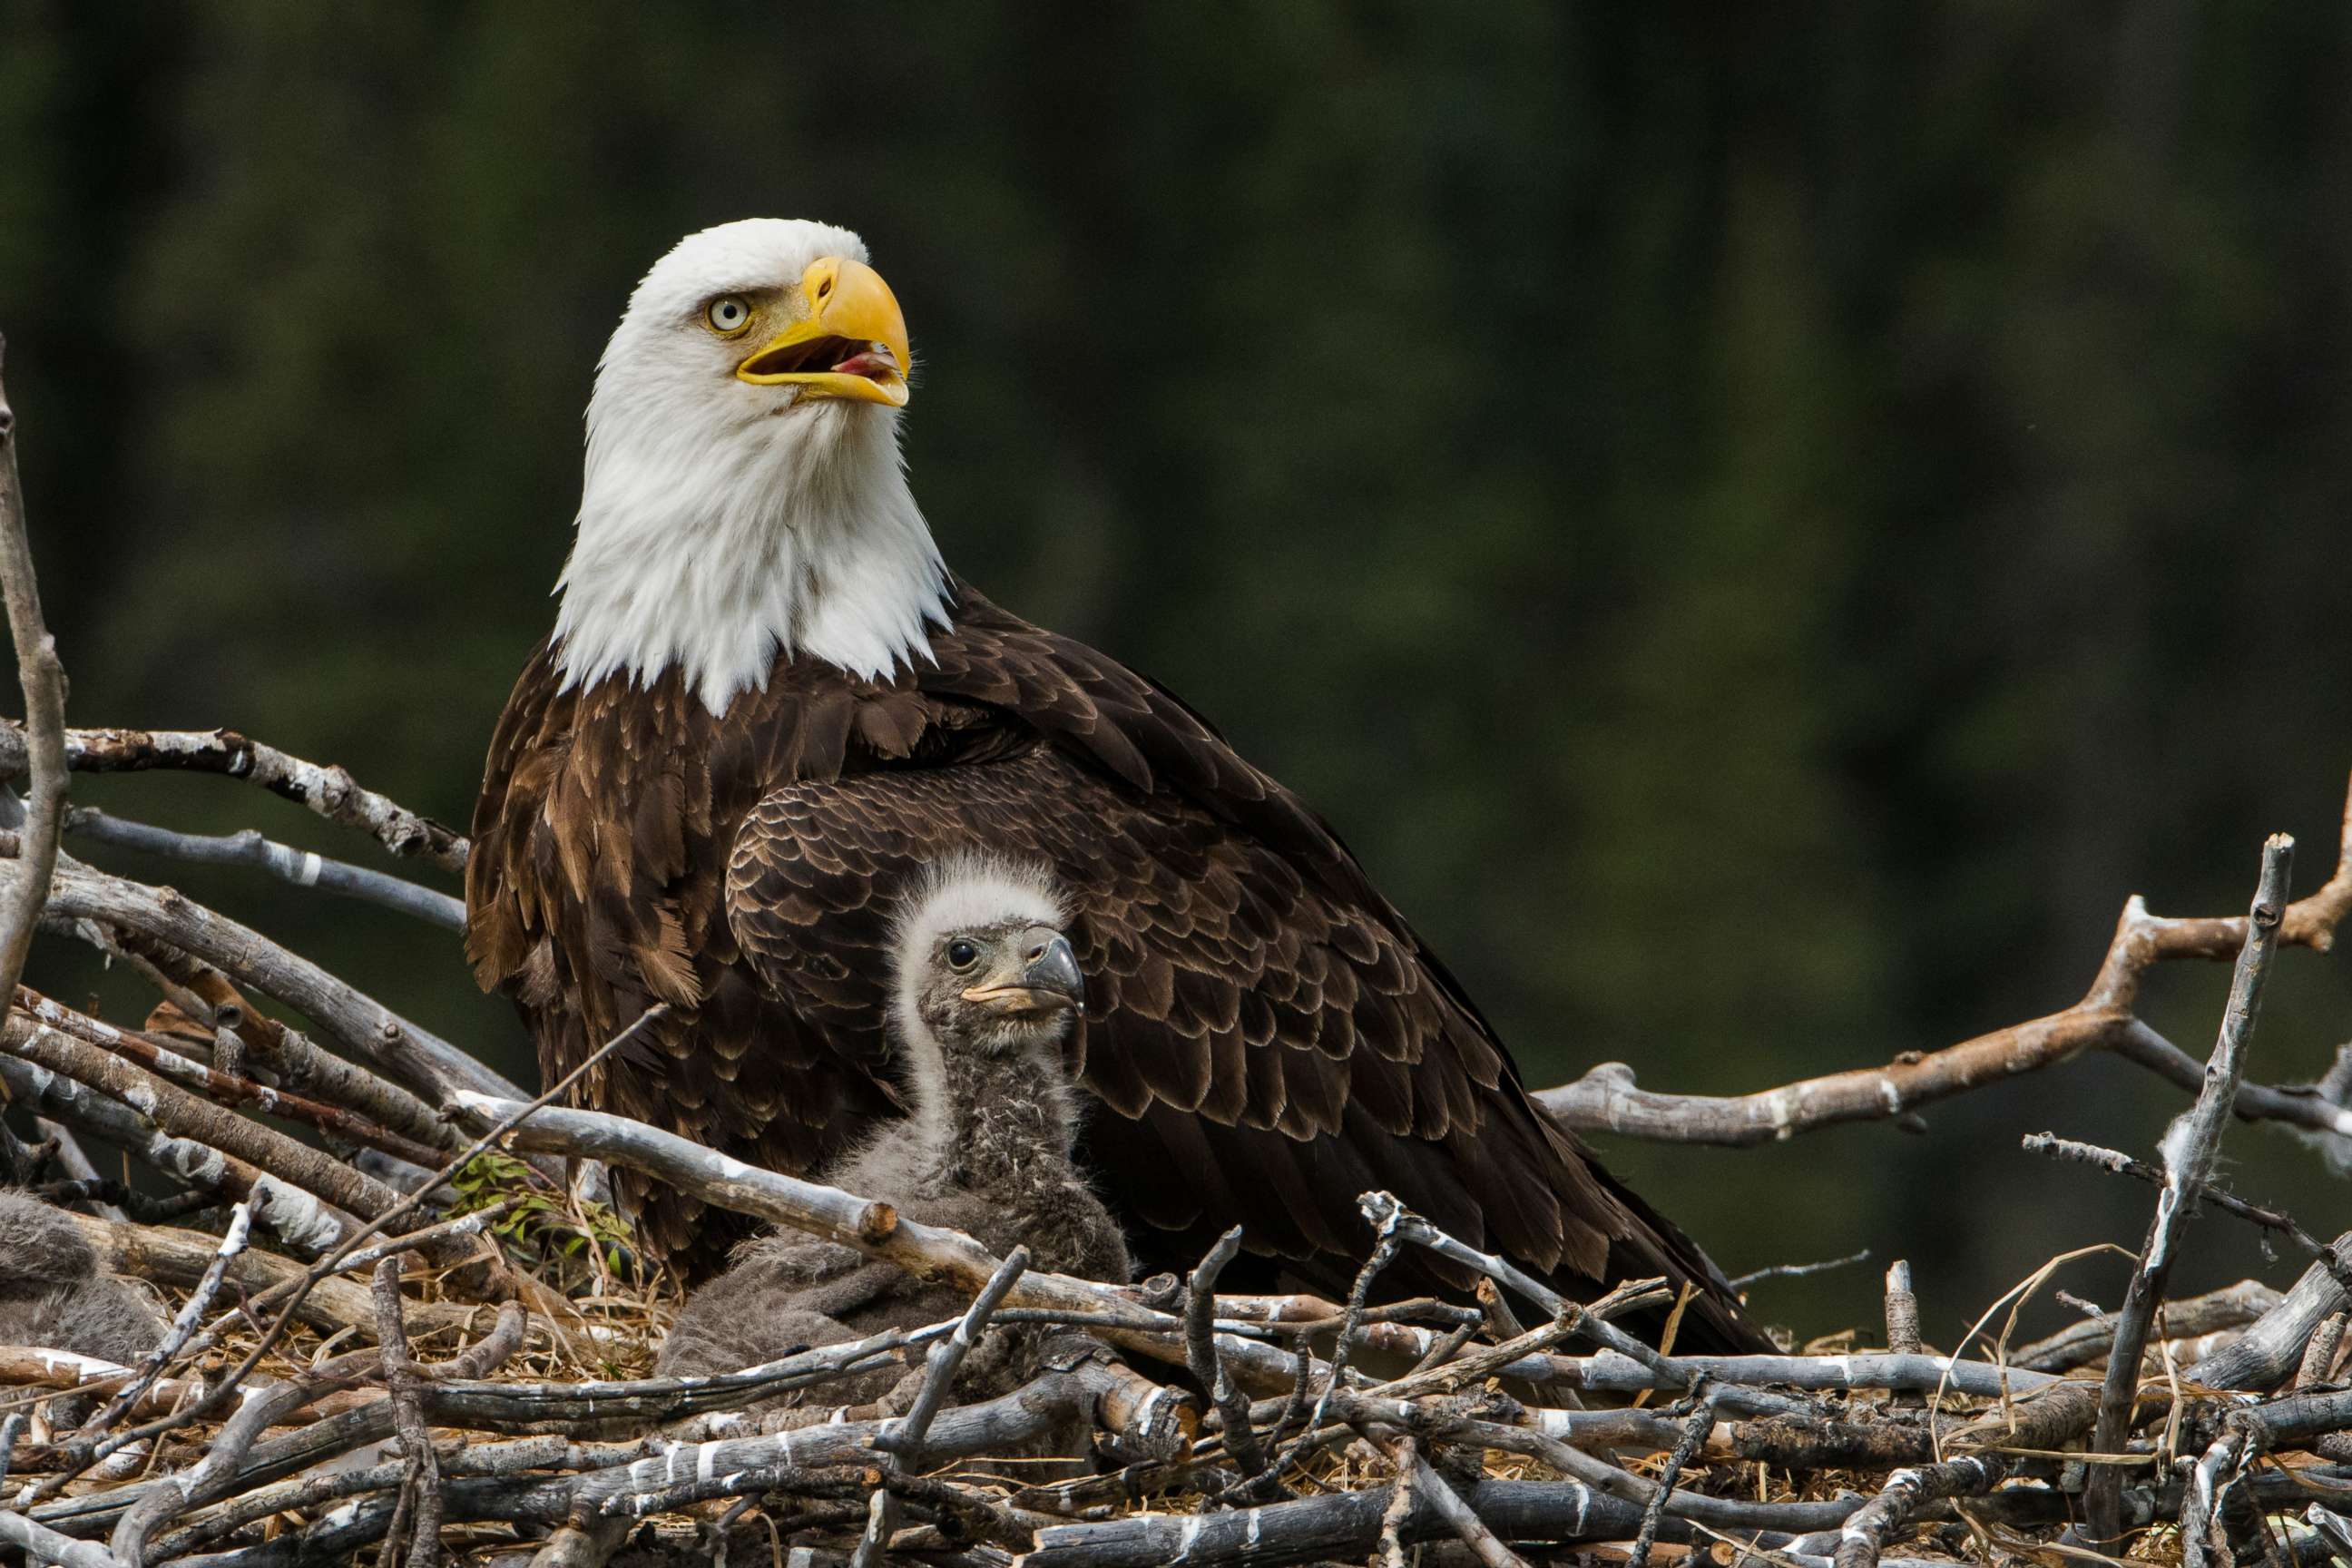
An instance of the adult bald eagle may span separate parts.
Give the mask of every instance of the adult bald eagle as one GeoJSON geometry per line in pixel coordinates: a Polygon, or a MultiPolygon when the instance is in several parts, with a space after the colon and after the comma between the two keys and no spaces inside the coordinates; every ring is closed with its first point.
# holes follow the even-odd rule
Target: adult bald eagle
{"type": "MultiPolygon", "coordinates": [[[[782,1172],[811,1170],[903,1104],[884,1037],[890,909],[926,864],[976,846],[1045,862],[1071,893],[1090,1014],[1074,1068],[1098,1101],[1086,1152],[1149,1266],[1189,1258],[1227,1225],[1321,1289],[1342,1289],[1370,1243],[1357,1196],[1384,1187],[1444,1226],[1573,1290],[1654,1273],[1698,1284],[1685,1342],[1746,1345],[1755,1338],[1714,1266],[1532,1106],[1513,1061],[1473,1004],[1323,820],[1171,694],[1095,649],[1033,626],[991,603],[944,566],[898,458],[909,344],[898,305],[851,232],[810,222],[751,219],[690,236],[646,273],[604,354],[588,412],[583,496],[554,628],[530,658],[495,731],[473,826],[467,946],[481,983],[517,998],[551,1082],[657,1000],[673,1010],[584,1079],[579,1096],[782,1172]]],[[[700,1274],[739,1233],[688,1199],[622,1176],[646,1243],[700,1274]]]]}

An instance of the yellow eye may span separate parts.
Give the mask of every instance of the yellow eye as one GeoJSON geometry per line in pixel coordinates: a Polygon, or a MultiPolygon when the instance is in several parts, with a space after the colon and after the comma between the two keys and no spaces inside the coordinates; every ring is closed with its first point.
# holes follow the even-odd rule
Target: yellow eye
{"type": "Polygon", "coordinates": [[[725,336],[732,336],[744,331],[750,323],[752,312],[750,302],[739,296],[722,296],[709,303],[706,310],[706,320],[712,330],[725,336]]]}

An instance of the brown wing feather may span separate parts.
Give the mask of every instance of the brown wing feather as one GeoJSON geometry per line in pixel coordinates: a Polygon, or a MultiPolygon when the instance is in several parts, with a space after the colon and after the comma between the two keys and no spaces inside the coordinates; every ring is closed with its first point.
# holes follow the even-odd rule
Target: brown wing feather
{"type": "MultiPolygon", "coordinates": [[[[1077,901],[1072,935],[1089,981],[1089,1023],[1076,1064],[1079,1079],[1105,1102],[1087,1136],[1089,1156],[1108,1190],[1130,1215],[1173,1233],[1139,1250],[1159,1262],[1193,1257],[1209,1232],[1239,1221],[1255,1242],[1324,1289],[1340,1289],[1370,1242],[1355,1198],[1386,1187],[1454,1232],[1588,1287],[1612,1276],[1612,1252],[1643,1237],[1643,1223],[1500,1075],[1479,1081],[1464,1066],[1500,1057],[1456,1049],[1449,1037],[1470,1026],[1433,986],[1400,984],[1413,967],[1400,935],[1306,889],[1291,889],[1273,942],[1253,938],[1234,917],[1268,882],[1288,886],[1265,847],[1180,799],[1145,798],[1048,745],[1016,757],[946,769],[883,772],[772,791],[748,818],[730,864],[727,907],[746,961],[805,1015],[880,1050],[890,910],[925,865],[961,847],[984,847],[1047,862],[1077,901]],[[1239,1030],[1243,997],[1270,990],[1294,994],[1293,1025],[1252,1046],[1239,1030]]],[[[1658,1271],[1689,1277],[1697,1253],[1656,1246],[1658,1271]]]]}
{"type": "MultiPolygon", "coordinates": [[[[1457,1223],[1541,1271],[1601,1281],[1658,1274],[1703,1285],[1685,1324],[1697,1339],[1754,1349],[1766,1345],[1703,1250],[1608,1173],[1577,1139],[1536,1111],[1506,1050],[1465,992],[1367,877],[1334,830],[1296,795],[1240,757],[1211,723],[1171,693],[1095,649],[1023,622],[960,584],[956,635],[940,646],[938,669],[922,677],[925,689],[1003,704],[1072,752],[1150,795],[1157,812],[1173,796],[1226,824],[1267,855],[1257,863],[1267,877],[1241,889],[1267,900],[1235,909],[1231,925],[1272,954],[1244,999],[1260,1033],[1270,1024],[1280,1053],[1247,1053],[1284,1067],[1287,1126],[1328,1129],[1344,1115],[1349,1124],[1318,1146],[1328,1190],[1358,1191],[1365,1163],[1328,1168],[1381,1141],[1409,1149],[1428,1172],[1426,1192],[1465,1197],[1473,1206],[1457,1223]],[[1318,909],[1323,949],[1296,942],[1303,910],[1318,909]],[[1301,1047],[1345,1068],[1316,1072],[1301,1047]]],[[[1101,1083],[1129,1089],[1122,1064],[1096,1061],[1090,1071],[1101,1083]]],[[[1444,1225],[1445,1212],[1402,1184],[1397,1193],[1444,1225]]],[[[1165,1178],[1139,1166],[1137,1182],[1165,1178]]]]}
{"type": "MultiPolygon", "coordinates": [[[[544,1082],[559,1079],[658,999],[676,1008],[581,1082],[573,1101],[635,1116],[779,1170],[810,1170],[898,1105],[877,1059],[857,1061],[743,966],[721,904],[725,842],[740,821],[760,766],[717,735],[710,716],[672,680],[642,689],[608,681],[585,693],[561,689],[543,644],[518,684],[495,734],[467,869],[467,952],[483,985],[515,994],[535,1039],[544,1082]]],[[[620,1173],[622,1195],[639,1206],[645,1241],[696,1273],[718,1266],[740,1227],[704,1225],[702,1207],[620,1173]]]]}
{"type": "MultiPolygon", "coordinates": [[[[1089,1143],[1107,1188],[1131,1216],[1168,1231],[1161,1255],[1176,1257],[1235,1219],[1317,1285],[1340,1289],[1369,1240],[1354,1203],[1364,1189],[1385,1186],[1444,1226],[1572,1286],[1654,1272],[1706,1283],[1694,1333],[1718,1344],[1753,1342],[1710,1264],[1536,1111],[1491,1029],[1324,823],[1171,695],[1095,650],[1020,622],[959,584],[955,625],[934,639],[936,664],[880,682],[790,659],[715,720],[670,671],[644,686],[623,680],[562,691],[543,645],[518,685],[493,742],[468,869],[469,952],[483,983],[517,995],[552,1078],[659,998],[677,1011],[593,1076],[580,1096],[781,1170],[810,1170],[896,1105],[881,1005],[890,906],[914,869],[950,847],[976,843],[1045,859],[1075,892],[1094,1012],[1078,1071],[1107,1109],[1089,1143]]],[[[644,1205],[646,1239],[696,1271],[716,1264],[731,1235],[674,1194],[624,1188],[644,1205]]]]}

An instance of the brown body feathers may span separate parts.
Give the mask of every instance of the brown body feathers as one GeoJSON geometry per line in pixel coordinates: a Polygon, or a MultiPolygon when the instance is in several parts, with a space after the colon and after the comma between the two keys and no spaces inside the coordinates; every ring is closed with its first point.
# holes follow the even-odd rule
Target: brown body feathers
{"type": "MultiPolygon", "coordinates": [[[[673,1010],[583,1081],[583,1101],[656,1122],[746,1161],[793,1173],[819,1168],[904,1104],[884,1044],[890,907],[919,866],[974,845],[1044,862],[1069,893],[1089,1007],[1076,1078],[1103,1103],[1087,1123],[1086,1153],[1149,1270],[1188,1262],[1229,1224],[1317,1288],[1341,1290],[1371,1241],[1356,1198],[1386,1188],[1440,1225],[1580,1294],[1613,1279],[1660,1274],[1702,1286],[1685,1323],[1685,1344],[1756,1342],[1713,1265],[1534,1108],[1507,1054],[1466,997],[1318,816],[1235,752],[1180,700],[1094,649],[1029,625],[956,584],[952,625],[931,638],[937,662],[871,680],[812,658],[780,658],[766,681],[715,718],[672,668],[642,686],[623,676],[564,691],[544,643],[517,684],[493,740],[467,871],[468,952],[482,983],[517,997],[551,1080],[658,1000],[673,1010]]],[[[627,1184],[647,1244],[707,1274],[737,1236],[676,1194],[627,1184]]]]}

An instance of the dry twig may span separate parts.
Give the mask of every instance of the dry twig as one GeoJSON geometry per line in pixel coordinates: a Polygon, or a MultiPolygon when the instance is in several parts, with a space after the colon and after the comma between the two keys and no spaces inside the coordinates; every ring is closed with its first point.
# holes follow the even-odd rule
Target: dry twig
{"type": "MultiPolygon", "coordinates": [[[[1854,1069],[1740,1096],[1717,1097],[1660,1093],[1637,1088],[1630,1066],[1601,1063],[1577,1080],[1535,1096],[1551,1114],[1576,1131],[1612,1132],[1664,1142],[1748,1146],[1845,1122],[1903,1118],[1927,1104],[2104,1048],[2149,1067],[2194,1091],[2201,1082],[2201,1068],[2136,1016],[2140,988],[2148,968],[2165,960],[2234,958],[2248,938],[2248,918],[2171,918],[2156,916],[2137,894],[2127,900],[2097,974],[2084,999],[2061,1012],[1997,1030],[1934,1052],[1906,1052],[1886,1067],[1854,1069]]],[[[2336,867],[2326,884],[2276,913],[2274,942],[2327,952],[2352,905],[2352,791],[2348,791],[2336,867]]],[[[2281,1121],[2326,1134],[2352,1137],[2352,1112],[2321,1096],[2246,1084],[2236,1100],[2240,1116],[2281,1121]]]]}
{"type": "MultiPolygon", "coordinates": [[[[361,785],[341,766],[314,764],[227,729],[206,731],[149,731],[127,729],[75,729],[63,734],[64,764],[76,772],[104,773],[178,770],[244,779],[340,825],[365,831],[393,855],[420,858],[449,872],[462,872],[469,846],[462,836],[361,785]]],[[[26,762],[26,738],[20,727],[0,723],[0,776],[21,776],[26,762]]]]}
{"type": "Polygon", "coordinates": [[[1237,1226],[1223,1234],[1187,1280],[1183,1320],[1188,1366],[1196,1383],[1210,1394],[1220,1420],[1225,1447],[1238,1467],[1244,1486],[1255,1481],[1267,1468],[1266,1458],[1250,1421],[1248,1401],[1216,1352],[1214,1342],[1215,1284],[1224,1267],[1237,1255],[1243,1232],[1237,1226]]]}
{"type": "Polygon", "coordinates": [[[293,885],[316,889],[385,907],[451,931],[464,931],[465,907],[460,900],[404,879],[270,840],[255,828],[221,836],[191,835],[113,816],[93,807],[77,807],[68,812],[64,830],[77,838],[194,863],[253,866],[293,885]]]}
{"type": "MultiPolygon", "coordinates": [[[[2199,1192],[2199,1201],[2285,1237],[2298,1249],[2315,1259],[2341,1285],[2352,1289],[2352,1266],[2337,1258],[2330,1247],[2305,1229],[2286,1212],[2253,1205],[2231,1194],[2208,1187],[2199,1192]]],[[[2167,1185],[2167,1172],[2120,1152],[2049,1133],[2025,1135],[2021,1146],[2028,1152],[2088,1164],[2162,1188],[2167,1185]]]]}
{"type": "Polygon", "coordinates": [[[440,1474],[423,1412],[418,1368],[411,1356],[403,1319],[400,1285],[401,1254],[383,1258],[374,1269],[373,1287],[384,1383],[393,1410],[394,1425],[404,1450],[404,1467],[395,1510],[380,1560],[387,1565],[404,1560],[407,1568],[437,1568],[441,1554],[442,1493],[440,1474]]]}
{"type": "Polygon", "coordinates": [[[375,1002],[327,971],[250,930],[167,889],[152,888],[100,871],[62,856],[47,907],[54,916],[141,932],[215,966],[238,983],[274,996],[314,1020],[333,1041],[435,1104],[466,1090],[512,1097],[520,1092],[501,1076],[453,1045],[375,1002]]]}
{"type": "MultiPolygon", "coordinates": [[[[14,793],[6,792],[5,826],[19,828],[16,869],[0,894],[0,1019],[4,1019],[50,889],[66,803],[65,677],[55,642],[43,618],[29,542],[16,448],[16,416],[0,383],[0,603],[5,603],[27,714],[22,755],[31,779],[21,821],[14,793]]],[[[5,370],[5,342],[0,338],[0,370],[5,370]]]]}
{"type": "MultiPolygon", "coordinates": [[[[2100,1452],[2117,1452],[2124,1441],[2146,1341],[2179,1251],[2179,1238],[2203,1190],[2229,1121],[2284,914],[2294,841],[2281,834],[2266,842],[2258,888],[2248,918],[2240,923],[2242,946],[2221,1027],[2199,1100],[2164,1139],[2165,1181],[2147,1237],[2119,1311],[2092,1445],[2100,1452]]],[[[2095,1539],[2111,1542],[2121,1533],[2120,1476],[2110,1467],[2094,1468],[2084,1491],[2087,1522],[2095,1539]]]]}

